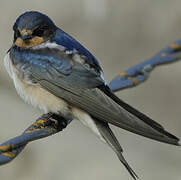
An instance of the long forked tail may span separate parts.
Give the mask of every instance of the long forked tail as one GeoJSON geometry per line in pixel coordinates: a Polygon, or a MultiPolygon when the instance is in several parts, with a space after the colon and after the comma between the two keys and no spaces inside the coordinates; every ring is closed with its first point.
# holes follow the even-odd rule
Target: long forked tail
{"type": "Polygon", "coordinates": [[[138,177],[136,174],[129,165],[122,154],[123,152],[123,151],[119,143],[109,126],[108,123],[107,123],[97,120],[94,119],[96,125],[100,133],[109,146],[110,146],[117,155],[119,159],[123,164],[130,174],[135,180],[139,178],[138,177]]]}

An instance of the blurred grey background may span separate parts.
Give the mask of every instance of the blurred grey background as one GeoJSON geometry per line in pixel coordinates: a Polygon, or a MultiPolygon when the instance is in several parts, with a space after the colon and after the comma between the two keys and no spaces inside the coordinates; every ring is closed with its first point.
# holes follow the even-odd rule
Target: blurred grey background
{"type": "MultiPolygon", "coordinates": [[[[112,1],[106,0],[53,0],[49,1],[37,0],[26,1],[22,0],[0,0],[0,54],[1,58],[0,71],[0,111],[1,115],[0,126],[0,143],[19,134],[37,118],[41,115],[41,112],[24,103],[17,95],[10,79],[5,71],[3,64],[3,58],[6,52],[12,43],[13,34],[12,27],[15,20],[20,14],[28,10],[37,10],[45,13],[53,19],[58,26],[73,36],[88,48],[99,60],[104,70],[106,79],[109,81],[117,74],[142,61],[152,56],[158,51],[170,43],[181,38],[181,0],[159,0],[155,1],[145,0],[117,0],[112,1]]],[[[132,179],[110,148],[101,142],[93,135],[91,131],[78,122],[73,122],[64,131],[46,139],[39,140],[28,145],[22,153],[13,161],[10,164],[0,167],[0,180],[46,180],[53,179],[70,180],[90,180],[97,179],[102,180],[119,179],[130,180],[132,179]]],[[[117,95],[127,102],[159,122],[168,130],[179,137],[181,137],[181,83],[180,79],[181,75],[181,61],[174,64],[157,68],[151,75],[150,79],[143,84],[137,87],[119,92],[117,95]]],[[[117,128],[113,128],[124,150],[125,157],[141,179],[148,180],[181,180],[181,148],[153,141],[117,128]]]]}

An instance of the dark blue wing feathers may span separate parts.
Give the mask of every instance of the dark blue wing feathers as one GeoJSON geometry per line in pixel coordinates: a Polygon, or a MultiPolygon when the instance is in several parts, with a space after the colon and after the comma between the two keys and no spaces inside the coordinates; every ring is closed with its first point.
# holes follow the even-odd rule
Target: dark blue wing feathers
{"type": "Polygon", "coordinates": [[[80,55],[84,55],[87,59],[88,63],[98,70],[101,71],[99,70],[103,71],[102,70],[99,64],[99,63],[95,57],[85,48],[77,41],[72,37],[60,29],[57,29],[56,33],[53,39],[52,40],[58,44],[64,46],[66,49],[67,50],[71,51],[76,50],[80,55]]]}

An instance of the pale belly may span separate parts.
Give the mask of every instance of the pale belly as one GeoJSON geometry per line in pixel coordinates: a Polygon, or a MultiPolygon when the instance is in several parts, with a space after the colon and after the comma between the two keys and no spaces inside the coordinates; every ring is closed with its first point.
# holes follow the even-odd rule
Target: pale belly
{"type": "Polygon", "coordinates": [[[38,84],[28,84],[19,78],[16,74],[17,73],[13,73],[13,79],[15,87],[18,93],[23,100],[27,103],[32,105],[36,108],[42,109],[44,113],[52,112],[55,113],[60,113],[63,115],[65,115],[69,113],[70,109],[67,102],[62,99],[57,97],[49,92],[38,84]]]}

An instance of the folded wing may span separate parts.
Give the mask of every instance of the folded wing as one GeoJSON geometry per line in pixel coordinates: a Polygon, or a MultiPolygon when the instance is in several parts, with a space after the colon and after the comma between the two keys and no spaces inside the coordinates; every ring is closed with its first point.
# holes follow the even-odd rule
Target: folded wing
{"type": "Polygon", "coordinates": [[[154,121],[149,118],[145,115],[122,101],[111,92],[108,87],[106,87],[104,82],[101,76],[101,71],[99,71],[92,66],[86,61],[86,57],[82,57],[77,54],[68,55],[62,51],[61,53],[57,50],[47,49],[43,52],[42,48],[41,51],[30,52],[32,60],[26,60],[26,56],[21,53],[23,57],[19,64],[19,68],[23,67],[24,73],[31,75],[31,79],[35,82],[39,83],[42,87],[46,89],[56,96],[65,99],[68,103],[81,109],[87,112],[92,116],[101,121],[107,122],[124,129],[137,134],[156,140],[167,143],[172,144],[178,145],[179,139],[173,135],[165,131],[163,127],[154,121]],[[37,56],[36,53],[41,54],[42,52],[42,56],[37,56]],[[44,56],[46,52],[48,55],[44,56]]]}

